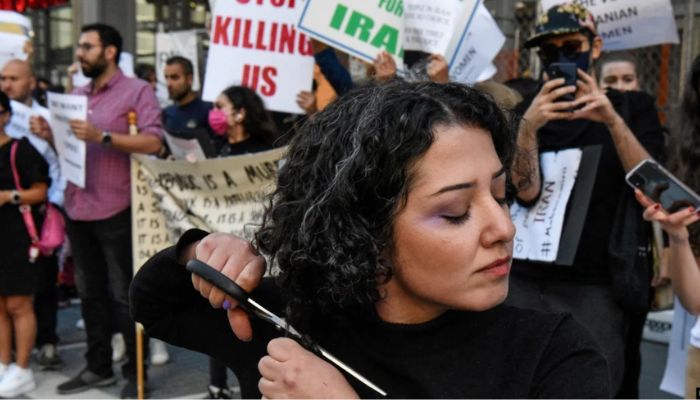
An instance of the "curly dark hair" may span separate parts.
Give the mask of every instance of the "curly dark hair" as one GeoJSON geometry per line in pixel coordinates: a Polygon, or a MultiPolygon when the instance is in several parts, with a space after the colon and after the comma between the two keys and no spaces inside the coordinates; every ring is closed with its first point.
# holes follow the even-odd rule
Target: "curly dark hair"
{"type": "MultiPolygon", "coordinates": [[[[688,73],[687,78],[680,105],[675,111],[675,117],[671,132],[668,153],[669,167],[677,177],[695,191],[700,191],[700,54],[694,60],[688,73]]],[[[700,245],[700,226],[694,224],[691,228],[691,242],[700,245]]]]}
{"type": "Polygon", "coordinates": [[[481,128],[491,133],[496,150],[504,166],[510,166],[514,145],[514,124],[491,99],[476,90],[460,84],[413,83],[395,82],[390,84],[355,88],[306,122],[290,144],[286,162],[279,172],[278,183],[255,239],[255,246],[277,263],[279,284],[287,303],[286,316],[291,323],[304,331],[313,331],[323,317],[337,311],[362,310],[380,300],[378,285],[392,277],[392,268],[386,258],[392,254],[393,217],[404,207],[413,177],[412,167],[432,145],[437,125],[461,125],[481,128]]]}
{"type": "Polygon", "coordinates": [[[245,109],[245,114],[244,127],[246,132],[252,136],[256,136],[262,139],[270,145],[274,144],[277,139],[277,135],[278,131],[269,111],[265,107],[263,101],[257,93],[251,89],[243,86],[238,86],[234,85],[224,89],[222,93],[232,104],[235,109],[245,109]]]}

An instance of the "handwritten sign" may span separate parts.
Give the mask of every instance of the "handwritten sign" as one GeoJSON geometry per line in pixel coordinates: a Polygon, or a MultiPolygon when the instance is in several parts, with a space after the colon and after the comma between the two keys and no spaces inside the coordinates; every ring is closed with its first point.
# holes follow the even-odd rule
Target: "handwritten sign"
{"type": "Polygon", "coordinates": [[[30,36],[32,29],[31,20],[22,14],[15,12],[2,10],[0,13],[0,69],[7,63],[5,62],[15,59],[27,60],[29,54],[26,52],[27,46],[31,44],[31,40],[30,36]]]}
{"type": "Polygon", "coordinates": [[[332,46],[336,47],[354,56],[371,63],[382,50],[393,56],[399,69],[403,68],[403,26],[404,6],[402,0],[307,0],[298,24],[299,28],[313,38],[332,46]]]}
{"type": "Polygon", "coordinates": [[[295,0],[262,0],[258,1],[226,1],[217,3],[212,22],[211,38],[203,92],[203,100],[212,101],[229,85],[242,85],[255,90],[263,99],[268,109],[281,112],[300,113],[304,112],[296,102],[296,96],[301,91],[311,91],[312,87],[314,58],[310,43],[307,36],[298,30],[295,24],[298,18],[299,6],[295,0]]]}
{"type": "MultiPolygon", "coordinates": [[[[598,34],[603,38],[604,50],[612,51],[616,50],[631,49],[665,43],[679,43],[679,39],[672,6],[671,0],[575,0],[571,1],[583,5],[594,15],[597,24],[598,34]]],[[[553,6],[567,2],[560,0],[541,0],[540,7],[544,12],[553,6]]]]}
{"type": "Polygon", "coordinates": [[[68,122],[73,119],[87,120],[87,97],[77,95],[61,94],[48,92],[48,102],[50,113],[49,123],[54,137],[54,144],[58,153],[60,166],[62,174],[66,179],[81,188],[85,188],[86,143],[73,135],[68,122]]]}
{"type": "Polygon", "coordinates": [[[687,312],[676,297],[673,311],[674,315],[672,324],[671,339],[668,349],[666,365],[663,377],[660,385],[660,389],[669,393],[682,397],[685,395],[685,369],[690,341],[691,330],[696,321],[696,317],[687,312]]]}
{"type": "Polygon", "coordinates": [[[545,152],[540,155],[540,165],[543,177],[542,186],[542,193],[537,203],[529,208],[523,207],[516,203],[511,208],[511,214],[516,230],[516,236],[514,242],[514,258],[529,260],[549,262],[555,261],[558,253],[565,213],[567,204],[576,180],[582,152],[580,149],[570,149],[557,152],[545,152]]]}
{"type": "Polygon", "coordinates": [[[132,217],[134,264],[137,269],[149,258],[165,247],[172,245],[183,232],[192,228],[198,228],[213,232],[227,232],[251,239],[255,223],[261,222],[267,194],[274,190],[276,183],[278,163],[286,152],[286,147],[265,152],[196,162],[159,160],[142,156],[134,156],[141,166],[132,170],[132,217]]]}

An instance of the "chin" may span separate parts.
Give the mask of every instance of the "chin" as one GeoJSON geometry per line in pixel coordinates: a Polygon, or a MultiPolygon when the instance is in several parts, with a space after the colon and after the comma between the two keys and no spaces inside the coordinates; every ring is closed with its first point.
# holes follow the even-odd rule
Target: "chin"
{"type": "Polygon", "coordinates": [[[508,291],[508,283],[507,279],[495,285],[476,289],[471,289],[471,293],[465,298],[463,303],[454,308],[467,311],[485,311],[493,308],[503,303],[507,297],[508,291]]]}

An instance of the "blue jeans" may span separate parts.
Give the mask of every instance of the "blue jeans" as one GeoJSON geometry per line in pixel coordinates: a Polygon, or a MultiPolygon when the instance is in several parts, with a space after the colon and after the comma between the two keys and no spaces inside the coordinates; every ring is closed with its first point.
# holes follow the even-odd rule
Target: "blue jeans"
{"type": "MultiPolygon", "coordinates": [[[[85,355],[88,370],[102,376],[113,375],[111,339],[115,321],[119,332],[123,334],[126,346],[127,361],[122,367],[123,376],[130,380],[136,380],[136,353],[135,322],[131,319],[129,311],[128,292],[133,275],[132,256],[131,211],[127,209],[114,216],[103,220],[93,221],[67,221],[67,231],[72,248],[75,266],[75,281],[81,304],[87,338],[87,351],[85,355]]],[[[144,340],[145,347],[148,340],[144,340]]]]}

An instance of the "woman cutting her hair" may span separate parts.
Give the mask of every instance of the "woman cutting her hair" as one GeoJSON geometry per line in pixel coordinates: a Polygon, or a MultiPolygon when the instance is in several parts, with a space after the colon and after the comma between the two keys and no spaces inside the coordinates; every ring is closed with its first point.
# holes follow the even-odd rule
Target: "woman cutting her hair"
{"type": "Polygon", "coordinates": [[[460,84],[398,83],[354,89],[311,119],[293,139],[284,166],[279,170],[278,185],[252,247],[234,236],[192,230],[184,234],[177,245],[156,255],[138,272],[131,289],[132,313],[154,337],[221,358],[237,373],[243,398],[378,397],[377,393],[259,319],[251,319],[222,292],[184,269],[186,260],[198,258],[237,282],[255,301],[286,319],[292,326],[386,392],[389,398],[609,397],[607,369],[591,338],[568,315],[539,313],[501,305],[506,296],[514,230],[506,197],[508,169],[514,147],[511,126],[496,104],[478,92],[460,84]],[[267,262],[258,252],[270,257],[274,278],[263,277],[267,262]]]}

